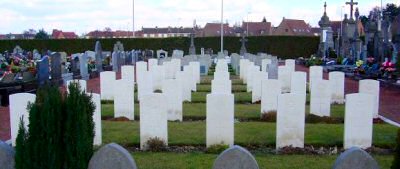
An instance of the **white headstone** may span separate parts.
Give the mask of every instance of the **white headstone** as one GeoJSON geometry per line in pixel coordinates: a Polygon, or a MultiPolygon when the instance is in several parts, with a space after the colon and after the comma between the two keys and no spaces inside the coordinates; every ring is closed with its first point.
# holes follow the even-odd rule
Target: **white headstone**
{"type": "Polygon", "coordinates": [[[29,111],[27,110],[29,102],[30,103],[34,103],[36,99],[36,95],[28,93],[19,93],[10,95],[9,94],[10,120],[11,138],[12,144],[14,147],[16,144],[16,139],[18,135],[20,120],[23,116],[24,126],[25,124],[25,129],[28,129],[29,123],[29,111]]]}
{"type": "Polygon", "coordinates": [[[173,71],[173,77],[176,78],[176,73],[180,71],[181,71],[181,59],[173,59],[172,58],[171,63],[174,68],[173,69],[174,73],[173,71]]]}
{"type": "Polygon", "coordinates": [[[121,79],[128,80],[130,82],[134,83],[135,81],[135,68],[134,66],[130,66],[124,65],[126,66],[122,66],[121,69],[121,79]]]}
{"type": "Polygon", "coordinates": [[[183,101],[191,101],[191,95],[192,81],[186,79],[192,79],[189,73],[189,72],[180,71],[175,75],[177,76],[176,78],[182,86],[182,97],[183,101]]]}
{"type": "Polygon", "coordinates": [[[319,116],[323,117],[325,116],[330,117],[331,100],[331,96],[330,85],[328,80],[314,80],[313,83],[311,90],[310,107],[310,113],[319,116]]]}
{"type": "Polygon", "coordinates": [[[240,62],[240,68],[239,66],[240,72],[240,79],[242,79],[245,83],[245,77],[247,74],[247,67],[249,63],[250,62],[246,59],[241,59],[240,62]]]}
{"type": "Polygon", "coordinates": [[[136,71],[135,69],[136,76],[136,80],[135,80],[137,85],[140,85],[138,84],[142,83],[144,77],[144,73],[147,72],[147,63],[142,61],[138,62],[136,62],[136,71]]]}
{"type": "Polygon", "coordinates": [[[145,71],[140,74],[142,74],[138,80],[138,100],[140,101],[143,96],[154,93],[153,86],[153,79],[150,72],[149,71],[145,71]]]}
{"type": "Polygon", "coordinates": [[[295,72],[295,60],[291,59],[287,59],[286,61],[285,59],[285,65],[288,69],[289,67],[289,69],[291,72],[295,72]]]}
{"type": "Polygon", "coordinates": [[[313,83],[313,81],[318,80],[323,80],[323,68],[320,66],[311,66],[309,70],[309,86],[311,90],[313,83]]]}
{"type": "Polygon", "coordinates": [[[166,97],[167,106],[168,120],[173,121],[182,121],[182,116],[183,102],[182,98],[183,94],[182,95],[183,90],[182,88],[183,84],[178,82],[180,81],[179,80],[173,79],[167,79],[169,80],[164,80],[163,85],[163,93],[166,97]]]}
{"type": "Polygon", "coordinates": [[[329,75],[329,79],[331,91],[331,103],[338,104],[344,104],[345,99],[344,98],[345,80],[345,76],[343,72],[330,72],[329,75]]]}
{"type": "Polygon", "coordinates": [[[232,92],[231,88],[232,88],[231,80],[221,79],[214,79],[216,80],[212,80],[211,84],[212,88],[212,93],[216,93],[231,94],[232,92]]]}
{"type": "Polygon", "coordinates": [[[247,74],[246,78],[247,76],[247,92],[251,92],[253,89],[253,77],[254,77],[256,73],[260,71],[260,67],[259,66],[251,65],[249,66],[248,67],[247,74]]]}
{"type": "Polygon", "coordinates": [[[134,120],[134,84],[126,80],[116,80],[114,86],[114,117],[116,118],[121,117],[125,117],[129,119],[130,120],[134,120]]]}
{"type": "Polygon", "coordinates": [[[154,65],[150,71],[149,71],[151,74],[153,81],[152,79],[153,83],[153,90],[162,90],[162,84],[165,79],[165,71],[164,66],[160,66],[156,65],[155,66],[154,65]]]}
{"type": "Polygon", "coordinates": [[[261,101],[262,91],[262,81],[268,79],[268,72],[256,71],[254,75],[253,73],[252,92],[252,103],[254,103],[260,101],[261,101]]]}
{"type": "Polygon", "coordinates": [[[285,93],[289,93],[291,90],[291,73],[292,73],[289,67],[283,66],[279,66],[278,69],[278,80],[282,81],[281,82],[282,92],[285,93]]]}
{"type": "Polygon", "coordinates": [[[194,76],[193,65],[187,65],[189,66],[184,66],[184,71],[187,75],[185,79],[186,80],[190,82],[191,86],[191,91],[197,91],[196,77],[194,76]]]}
{"type": "Polygon", "coordinates": [[[198,62],[190,62],[189,65],[192,66],[194,75],[196,82],[196,84],[200,84],[201,77],[200,76],[200,63],[198,62]]]}
{"type": "Polygon", "coordinates": [[[304,148],[304,139],[305,117],[305,99],[302,95],[289,93],[287,94],[283,94],[278,96],[278,104],[276,138],[276,147],[277,149],[290,146],[295,147],[304,148]]]}
{"type": "Polygon", "coordinates": [[[300,94],[306,97],[307,93],[307,73],[305,72],[292,72],[291,79],[291,93],[300,94]]]}
{"type": "Polygon", "coordinates": [[[91,95],[92,97],[92,102],[93,102],[95,106],[95,110],[93,114],[94,129],[95,137],[94,135],[94,140],[93,144],[97,146],[100,146],[102,143],[102,137],[101,112],[101,99],[99,94],[92,93],[91,95]]]}
{"type": "Polygon", "coordinates": [[[114,100],[114,83],[116,79],[116,73],[111,71],[100,72],[100,81],[101,99],[104,100],[114,100]]]}
{"type": "Polygon", "coordinates": [[[362,93],[357,94],[350,94],[346,95],[345,115],[345,119],[344,144],[344,148],[347,149],[354,147],[357,147],[365,149],[371,147],[372,143],[373,123],[373,111],[375,99],[374,95],[362,93]]]}
{"type": "Polygon", "coordinates": [[[363,93],[370,94],[375,96],[375,100],[373,104],[373,116],[374,118],[378,118],[379,112],[379,108],[380,90],[380,85],[379,81],[373,80],[360,80],[359,83],[359,93],[363,93]]]}
{"type": "Polygon", "coordinates": [[[222,144],[233,146],[234,142],[234,94],[207,94],[207,105],[206,126],[207,124],[206,131],[206,144],[208,148],[213,145],[217,145],[222,144]]]}
{"type": "Polygon", "coordinates": [[[267,70],[268,67],[266,66],[272,63],[272,60],[270,59],[263,59],[262,62],[262,72],[268,72],[268,68],[267,70]]]}
{"type": "Polygon", "coordinates": [[[140,146],[142,150],[146,150],[148,148],[147,141],[151,139],[158,138],[165,142],[166,145],[168,145],[168,133],[167,112],[167,108],[165,100],[167,99],[164,94],[156,93],[152,94],[143,96],[140,102],[140,146]]]}
{"type": "Polygon", "coordinates": [[[230,73],[225,71],[222,72],[222,71],[218,72],[215,72],[214,75],[214,80],[230,80],[230,73]]]}
{"type": "Polygon", "coordinates": [[[158,60],[156,59],[148,59],[148,70],[151,71],[152,70],[154,66],[158,66],[158,60]]]}
{"type": "Polygon", "coordinates": [[[261,107],[261,114],[265,114],[271,112],[277,112],[278,106],[278,96],[282,93],[281,90],[281,84],[279,80],[272,79],[262,80],[262,88],[261,107]]]}

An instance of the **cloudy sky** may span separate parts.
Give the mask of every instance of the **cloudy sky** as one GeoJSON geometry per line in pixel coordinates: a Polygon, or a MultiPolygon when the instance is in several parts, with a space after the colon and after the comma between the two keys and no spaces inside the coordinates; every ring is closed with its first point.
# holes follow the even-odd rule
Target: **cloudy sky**
{"type": "MultiPolygon", "coordinates": [[[[133,0],[0,0],[0,34],[11,33],[19,33],[30,28],[37,29],[43,28],[49,32],[54,28],[66,31],[74,31],[80,34],[88,32],[92,30],[102,30],[106,27],[110,27],[113,30],[132,30],[132,12],[133,0]]],[[[201,27],[208,22],[215,22],[220,20],[220,16],[221,0],[135,0],[135,31],[143,27],[188,26],[192,26],[195,19],[201,27]]],[[[264,16],[270,22],[277,27],[283,17],[294,19],[303,19],[315,27],[323,12],[323,6],[324,0],[224,0],[224,21],[228,21],[231,24],[237,23],[243,20],[256,21],[261,21],[264,16]]],[[[342,8],[344,13],[349,13],[349,6],[345,6],[345,0],[325,0],[328,4],[327,12],[331,20],[340,20],[342,8]]],[[[381,0],[358,0],[361,14],[368,14],[368,11],[375,6],[380,6],[381,0]]],[[[391,3],[400,4],[400,0],[383,0],[383,3],[391,3]]]]}

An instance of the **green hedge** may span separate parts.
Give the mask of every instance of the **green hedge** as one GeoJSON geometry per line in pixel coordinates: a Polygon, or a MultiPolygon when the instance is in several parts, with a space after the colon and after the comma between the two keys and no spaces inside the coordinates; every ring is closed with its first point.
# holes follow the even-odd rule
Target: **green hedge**
{"type": "MultiPolygon", "coordinates": [[[[262,37],[249,37],[248,47],[248,52],[253,53],[263,52],[278,56],[282,58],[308,57],[317,51],[319,41],[319,37],[289,36],[264,36],[262,37]]],[[[12,50],[16,45],[20,45],[23,49],[30,50],[36,49],[40,51],[45,50],[60,51],[64,51],[69,54],[82,52],[88,50],[94,50],[96,39],[84,39],[62,40],[54,40],[0,40],[0,51],[12,50]]],[[[190,38],[173,38],[151,39],[140,38],[136,39],[100,39],[104,51],[111,51],[115,42],[120,41],[123,43],[126,50],[131,49],[150,49],[154,50],[163,49],[170,52],[175,49],[180,49],[188,53],[190,42],[190,38]]],[[[220,49],[220,37],[206,37],[204,38],[196,38],[195,42],[197,53],[200,53],[200,49],[201,47],[213,49],[216,54],[220,49]]],[[[239,37],[224,37],[224,49],[234,53],[239,53],[241,45],[239,37]]]]}

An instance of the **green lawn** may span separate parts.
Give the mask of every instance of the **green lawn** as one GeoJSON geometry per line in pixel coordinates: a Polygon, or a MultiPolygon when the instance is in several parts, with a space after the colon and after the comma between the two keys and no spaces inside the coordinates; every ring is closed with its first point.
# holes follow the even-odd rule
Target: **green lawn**
{"type": "MultiPolygon", "coordinates": [[[[242,119],[254,120],[258,120],[260,117],[261,105],[259,104],[235,104],[235,118],[242,119]]],[[[183,114],[184,118],[206,119],[206,104],[204,103],[184,103],[183,106],[183,114]]],[[[343,118],[344,116],[344,105],[332,105],[331,110],[331,116],[334,117],[343,118]]],[[[114,115],[114,111],[113,104],[102,104],[102,116],[106,116],[111,117],[114,115]]],[[[137,117],[140,113],[139,104],[135,104],[135,114],[137,117]]],[[[309,106],[306,106],[306,112],[308,115],[309,111],[309,106]]]]}
{"type": "MultiPolygon", "coordinates": [[[[160,153],[138,152],[132,153],[138,168],[144,169],[210,169],[218,155],[217,154],[193,153],[160,153]]],[[[321,156],[313,155],[271,155],[259,154],[255,153],[254,155],[260,168],[263,169],[290,169],[294,168],[299,169],[328,169],[332,167],[337,157],[336,155],[319,155],[321,156]]],[[[382,169],[389,169],[393,159],[393,156],[388,156],[380,155],[374,157],[382,169]]]]}
{"type": "MultiPolygon", "coordinates": [[[[235,144],[242,145],[265,145],[275,147],[276,123],[254,122],[244,122],[242,123],[235,123],[235,144]]],[[[169,145],[205,145],[206,135],[206,126],[205,121],[197,121],[195,122],[169,122],[168,125],[169,131],[168,135],[169,139],[169,145]]],[[[324,146],[337,146],[342,147],[344,132],[343,124],[306,124],[305,131],[305,145],[324,146]]],[[[102,125],[103,131],[103,143],[115,142],[124,145],[139,145],[139,122],[117,122],[103,121],[102,125]]],[[[374,124],[373,139],[373,145],[379,147],[388,148],[386,147],[394,148],[397,131],[397,128],[386,124],[374,124]]]]}

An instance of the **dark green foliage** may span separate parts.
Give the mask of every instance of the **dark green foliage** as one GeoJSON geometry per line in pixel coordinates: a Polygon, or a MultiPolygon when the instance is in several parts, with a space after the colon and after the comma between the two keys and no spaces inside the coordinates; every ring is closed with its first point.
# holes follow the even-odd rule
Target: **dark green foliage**
{"type": "Polygon", "coordinates": [[[36,102],[28,107],[30,115],[29,120],[29,133],[20,127],[18,139],[16,157],[18,157],[16,167],[18,169],[63,169],[80,169],[87,168],[87,165],[93,152],[93,122],[92,117],[94,109],[94,105],[91,101],[91,97],[81,92],[77,85],[70,85],[70,94],[64,95],[59,91],[58,87],[52,87],[46,86],[37,90],[36,102]]]}
{"type": "Polygon", "coordinates": [[[212,145],[206,149],[206,153],[213,154],[219,154],[225,150],[229,148],[229,146],[228,145],[220,144],[215,144],[217,145],[212,145]]]}
{"type": "MultiPolygon", "coordinates": [[[[180,37],[176,38],[161,38],[157,39],[155,38],[147,39],[143,38],[127,39],[66,39],[60,40],[56,39],[46,40],[0,40],[0,51],[4,51],[6,50],[11,51],[17,44],[26,50],[31,50],[36,49],[40,51],[46,50],[59,51],[64,51],[70,54],[73,53],[77,53],[85,51],[89,49],[94,49],[96,41],[99,40],[101,43],[104,51],[112,51],[114,45],[117,41],[121,41],[124,45],[125,49],[150,49],[154,50],[163,49],[171,53],[175,49],[183,49],[187,54],[190,44],[190,38],[185,38],[180,37]]],[[[261,36],[259,37],[248,37],[249,40],[247,45],[249,53],[254,53],[263,52],[278,56],[284,59],[302,57],[309,57],[317,51],[319,42],[319,37],[295,36],[261,36]]],[[[204,38],[195,38],[195,44],[198,49],[202,47],[206,49],[211,48],[215,51],[219,51],[220,41],[220,37],[204,37],[204,38]]],[[[233,53],[239,53],[241,45],[240,42],[240,37],[225,37],[224,43],[225,49],[233,53]]]]}
{"type": "Polygon", "coordinates": [[[44,40],[49,39],[49,35],[48,34],[44,29],[43,29],[39,30],[39,32],[35,35],[35,39],[44,40]]]}
{"type": "Polygon", "coordinates": [[[65,158],[65,168],[78,169],[83,169],[87,168],[88,162],[92,156],[93,150],[94,126],[92,117],[95,109],[95,106],[91,100],[91,96],[88,96],[84,91],[80,91],[80,87],[77,83],[72,83],[69,87],[70,92],[67,96],[65,100],[66,113],[65,124],[65,134],[64,138],[65,150],[66,157],[65,158]]]}
{"type": "Polygon", "coordinates": [[[397,143],[395,150],[394,159],[392,163],[391,169],[399,169],[400,167],[400,130],[399,128],[396,141],[397,143]]]}
{"type": "Polygon", "coordinates": [[[17,139],[16,140],[16,148],[15,165],[16,165],[15,168],[28,168],[27,164],[26,166],[26,161],[27,161],[29,156],[28,155],[26,152],[26,147],[27,149],[26,142],[28,135],[24,125],[23,116],[20,120],[20,122],[17,139]]]}
{"type": "Polygon", "coordinates": [[[390,23],[391,22],[393,22],[396,17],[400,14],[400,6],[396,6],[398,5],[392,3],[389,3],[385,5],[387,6],[383,9],[384,14],[388,14],[389,16],[390,23]]]}
{"type": "Polygon", "coordinates": [[[147,141],[148,150],[152,152],[161,152],[166,150],[166,146],[167,147],[165,142],[159,138],[157,137],[153,138],[152,138],[147,141]]]}

